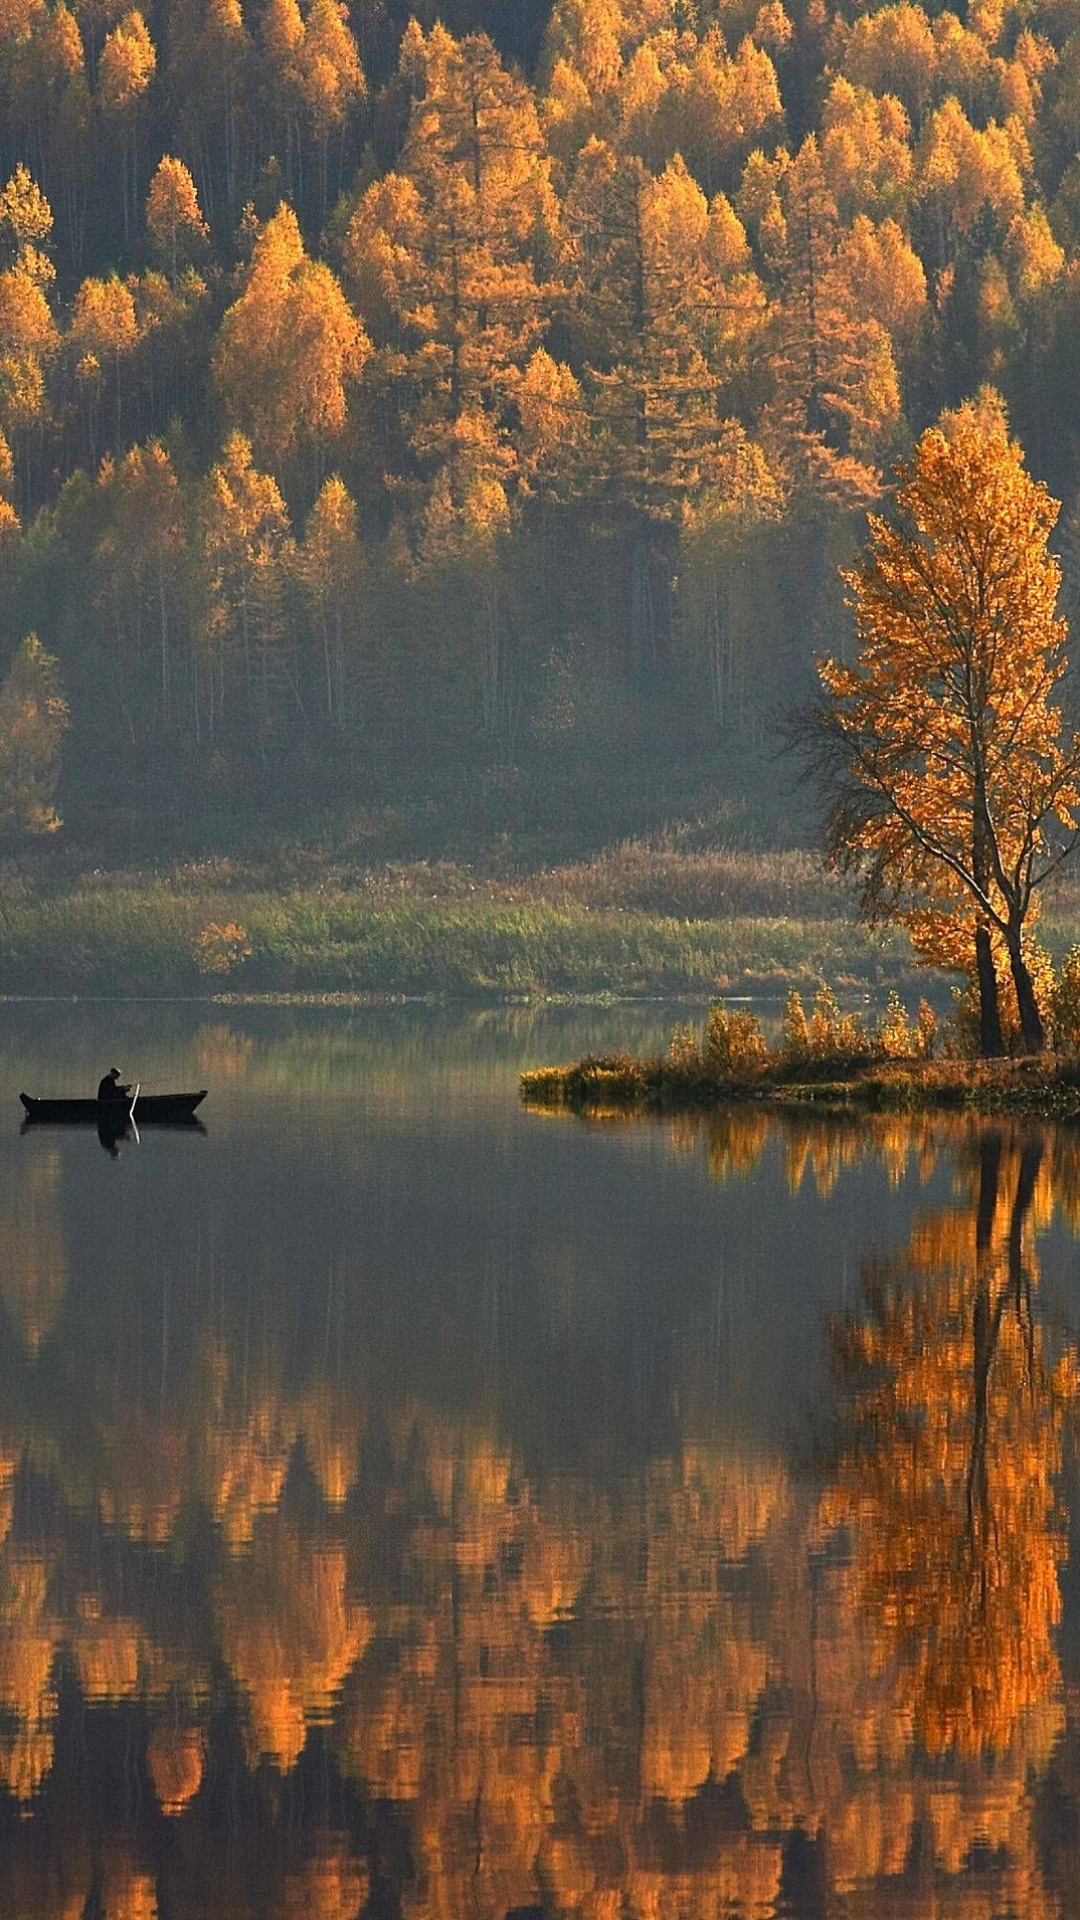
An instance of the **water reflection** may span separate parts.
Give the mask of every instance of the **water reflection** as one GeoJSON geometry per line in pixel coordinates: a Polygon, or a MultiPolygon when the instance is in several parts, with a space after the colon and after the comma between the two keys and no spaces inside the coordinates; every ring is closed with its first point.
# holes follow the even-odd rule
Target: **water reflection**
{"type": "Polygon", "coordinates": [[[1038,1721],[1045,1747],[1061,1724],[1060,1671],[1052,1634],[1061,1613],[1057,1571],[1066,1554],[1066,1533],[1056,1488],[1065,1420],[1076,1401],[1078,1377],[1072,1348],[1051,1358],[1032,1301],[1037,1275],[1032,1218],[1045,1146],[1039,1137],[1009,1138],[992,1128],[971,1144],[962,1173],[966,1191],[955,1206],[920,1218],[903,1257],[867,1269],[862,1310],[834,1330],[835,1358],[848,1407],[849,1433],[836,1484],[822,1506],[827,1520],[851,1520],[857,1593],[884,1665],[896,1664],[898,1693],[928,1753],[1008,1748],[1024,1716],[1038,1721]]]}
{"type": "MultiPolygon", "coordinates": [[[[612,1167],[666,1215],[732,1200],[721,1231],[654,1248],[655,1294],[638,1282],[604,1319],[602,1248],[562,1156],[589,1133],[530,1124],[512,1111],[487,1138],[485,1205],[498,1223],[498,1167],[513,1162],[524,1206],[552,1150],[561,1196],[500,1268],[487,1244],[472,1275],[455,1267],[450,1182],[436,1194],[442,1238],[417,1237],[385,1296],[376,1200],[391,1176],[383,1162],[348,1262],[339,1241],[313,1243],[300,1267],[272,1202],[294,1148],[264,1117],[265,1215],[230,1240],[208,1186],[228,1121],[182,1162],[153,1149],[123,1159],[160,1212],[181,1183],[180,1266],[116,1224],[131,1259],[103,1263],[89,1227],[99,1157],[38,1140],[33,1159],[0,1161],[0,1291],[11,1337],[0,1348],[0,1912],[31,1916],[562,1916],[616,1920],[751,1916],[1047,1916],[1067,1913],[1080,1811],[1080,1730],[1068,1618],[1067,1443],[1079,1386],[1072,1336],[1038,1267],[1055,1215],[1076,1219],[1080,1148],[1063,1134],[957,1121],[771,1122],[758,1112],[601,1135],[595,1178],[612,1167]],[[737,1339],[733,1228],[741,1220],[756,1312],[796,1317],[817,1259],[828,1282],[809,1304],[832,1364],[817,1406],[788,1405],[773,1444],[731,1412],[725,1344],[737,1339]],[[862,1266],[844,1296],[825,1234],[849,1204],[862,1266]],[[752,1244],[751,1223],[795,1218],[782,1274],[752,1244]],[[563,1426],[564,1372],[582,1348],[569,1442],[552,1443],[546,1417],[563,1426]],[[869,1213],[895,1193],[892,1248],[877,1252],[869,1213]],[[617,1327],[635,1314],[651,1329],[644,1346],[617,1327]]],[[[339,1138],[328,1121],[318,1141],[323,1167],[361,1181],[352,1113],[339,1138]]],[[[244,1084],[260,1053],[222,1022],[211,1043],[244,1084]]],[[[420,1219],[434,1134],[410,1167],[412,1223],[420,1219]]],[[[345,1195],[325,1173],[318,1205],[353,1229],[345,1195]]],[[[393,1151],[406,1151],[395,1087],[393,1151]]]]}

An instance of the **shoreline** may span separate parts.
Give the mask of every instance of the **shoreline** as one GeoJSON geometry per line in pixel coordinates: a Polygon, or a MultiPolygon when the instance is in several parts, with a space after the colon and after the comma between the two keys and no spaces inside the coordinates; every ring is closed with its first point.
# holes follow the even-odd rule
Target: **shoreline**
{"type": "Polygon", "coordinates": [[[1008,1058],[998,1061],[937,1060],[931,1061],[876,1061],[800,1074],[796,1068],[777,1068],[751,1079],[726,1079],[681,1066],[664,1056],[597,1055],[563,1066],[537,1068],[519,1075],[519,1095],[525,1106],[595,1117],[613,1113],[678,1113],[751,1105],[781,1112],[889,1112],[907,1114],[965,1111],[983,1115],[1008,1114],[1039,1120],[1080,1120],[1080,1059],[1045,1056],[1008,1058]]]}

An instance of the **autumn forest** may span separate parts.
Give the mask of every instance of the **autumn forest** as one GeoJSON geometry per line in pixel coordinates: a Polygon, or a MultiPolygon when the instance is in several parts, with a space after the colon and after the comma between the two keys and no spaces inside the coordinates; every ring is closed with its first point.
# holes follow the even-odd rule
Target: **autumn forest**
{"type": "Polygon", "coordinates": [[[814,652],[835,644],[847,618],[836,567],[850,559],[899,459],[926,425],[988,385],[1000,392],[1032,470],[1065,500],[1061,538],[1071,596],[1080,416],[1080,34],[1057,0],[1021,8],[980,0],[961,16],[905,3],[869,11],[821,0],[555,0],[553,8],[464,3],[413,18],[380,0],[172,0],[140,12],[108,0],[5,0],[0,29],[0,468],[8,715],[29,684],[55,722],[46,750],[69,806],[83,791],[151,806],[189,777],[234,806],[286,787],[303,801],[359,791],[389,769],[583,763],[632,751],[727,757],[765,740],[776,700],[809,683],[814,652]]]}

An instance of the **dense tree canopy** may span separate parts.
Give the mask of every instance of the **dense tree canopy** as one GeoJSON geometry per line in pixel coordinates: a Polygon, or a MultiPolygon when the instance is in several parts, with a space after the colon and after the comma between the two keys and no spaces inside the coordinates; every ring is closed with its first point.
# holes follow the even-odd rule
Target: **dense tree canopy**
{"type": "Polygon", "coordinates": [[[546,754],[557,703],[559,752],[616,754],[667,729],[698,750],[754,736],[775,699],[808,680],[815,650],[841,651],[846,617],[835,569],[855,554],[863,517],[924,427],[989,382],[999,390],[1035,472],[1063,496],[1073,526],[1080,399],[1073,368],[1080,244],[1080,46],[1052,0],[938,13],[907,0],[866,12],[840,0],[813,5],[564,0],[507,10],[464,0],[421,22],[378,0],[180,0],[125,10],[88,0],[26,0],[0,17],[0,488],[8,540],[0,645],[9,661],[32,629],[60,665],[71,713],[67,776],[76,790],[122,713],[132,778],[171,779],[195,762],[231,791],[271,763],[349,783],[377,765],[546,754]],[[222,563],[212,499],[240,434],[280,503],[280,534],[257,571],[222,563]],[[142,564],[125,607],[116,566],[138,473],[153,485],[166,460],[175,491],[152,650],[142,564]],[[365,555],[359,570],[298,534],[329,501],[365,555]],[[316,584],[314,554],[325,550],[346,572],[316,584]]]}

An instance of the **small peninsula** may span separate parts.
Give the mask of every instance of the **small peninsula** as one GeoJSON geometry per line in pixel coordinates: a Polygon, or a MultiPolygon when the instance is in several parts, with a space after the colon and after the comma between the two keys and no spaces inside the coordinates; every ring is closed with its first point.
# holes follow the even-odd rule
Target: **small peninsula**
{"type": "Polygon", "coordinates": [[[538,1068],[520,1075],[520,1092],[526,1105],[599,1117],[628,1112],[693,1110],[751,1102],[772,1107],[914,1112],[944,1110],[1015,1114],[1048,1119],[1080,1118],[1080,1057],[1074,1049],[987,1059],[973,1057],[963,1050],[964,1030],[972,1011],[962,1003],[943,1038],[932,1009],[924,1001],[913,1020],[894,993],[879,1024],[868,1030],[856,1015],[842,1013],[831,990],[822,987],[809,1013],[797,991],[789,996],[781,1033],[771,1046],[753,1013],[713,1005],[700,1035],[687,1027],[676,1028],[667,1053],[639,1058],[623,1051],[590,1055],[568,1065],[538,1068]]]}

